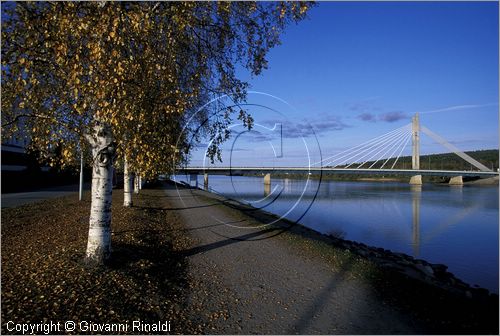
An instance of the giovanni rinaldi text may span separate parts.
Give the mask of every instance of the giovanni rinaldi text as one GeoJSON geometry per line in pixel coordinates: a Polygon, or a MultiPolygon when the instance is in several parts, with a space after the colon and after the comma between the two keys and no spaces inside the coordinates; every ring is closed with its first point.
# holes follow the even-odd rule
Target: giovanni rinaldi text
{"type": "Polygon", "coordinates": [[[13,321],[8,321],[6,324],[7,331],[23,334],[44,334],[70,332],[91,332],[95,333],[104,332],[120,332],[124,333],[131,332],[152,332],[156,333],[161,332],[171,332],[171,322],[169,321],[146,322],[138,320],[136,321],[127,321],[124,323],[97,323],[90,321],[73,322],[75,321],[57,322],[23,323],[17,323],[13,321]]]}

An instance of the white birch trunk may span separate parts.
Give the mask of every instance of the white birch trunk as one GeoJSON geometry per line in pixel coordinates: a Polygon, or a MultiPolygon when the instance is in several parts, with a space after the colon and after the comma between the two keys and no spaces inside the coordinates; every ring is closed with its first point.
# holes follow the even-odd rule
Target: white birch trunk
{"type": "Polygon", "coordinates": [[[110,127],[106,125],[99,125],[94,128],[94,134],[87,137],[92,147],[93,161],[91,210],[89,224],[89,231],[87,249],[86,254],[87,260],[95,263],[102,264],[105,260],[109,258],[111,251],[111,215],[112,193],[113,162],[114,152],[112,133],[110,127]]]}
{"type": "Polygon", "coordinates": [[[139,175],[137,174],[135,174],[134,183],[134,193],[137,194],[139,193],[139,175]]]}
{"type": "Polygon", "coordinates": [[[126,156],[125,155],[124,164],[124,207],[131,207],[133,204],[132,198],[133,180],[133,175],[130,171],[128,165],[128,160],[126,156]]]}
{"type": "Polygon", "coordinates": [[[143,184],[142,180],[142,176],[139,175],[139,190],[142,190],[143,184]]]}

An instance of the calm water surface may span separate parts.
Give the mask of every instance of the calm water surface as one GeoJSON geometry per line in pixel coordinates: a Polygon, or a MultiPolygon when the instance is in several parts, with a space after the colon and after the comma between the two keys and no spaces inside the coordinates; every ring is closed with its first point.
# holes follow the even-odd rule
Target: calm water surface
{"type": "MultiPolygon", "coordinates": [[[[323,181],[288,179],[272,179],[270,190],[265,191],[262,177],[243,177],[209,176],[209,188],[213,191],[246,202],[270,212],[281,215],[321,232],[406,254],[432,262],[446,264],[451,272],[472,285],[476,284],[498,293],[499,251],[499,193],[498,186],[475,186],[453,187],[442,185],[425,184],[421,187],[412,187],[406,183],[386,182],[353,182],[323,181]]],[[[198,176],[198,185],[203,186],[203,176],[198,176]]],[[[186,176],[177,176],[178,180],[186,181],[186,176]]]]}

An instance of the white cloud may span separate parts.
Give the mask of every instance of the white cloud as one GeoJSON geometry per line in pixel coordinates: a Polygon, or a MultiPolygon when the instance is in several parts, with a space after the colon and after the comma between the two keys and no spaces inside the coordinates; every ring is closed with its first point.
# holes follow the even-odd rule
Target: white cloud
{"type": "Polygon", "coordinates": [[[433,110],[421,112],[418,113],[425,114],[433,113],[446,112],[460,110],[470,109],[475,108],[479,108],[498,105],[498,103],[490,103],[486,104],[480,104],[460,105],[452,106],[444,108],[433,110]]]}

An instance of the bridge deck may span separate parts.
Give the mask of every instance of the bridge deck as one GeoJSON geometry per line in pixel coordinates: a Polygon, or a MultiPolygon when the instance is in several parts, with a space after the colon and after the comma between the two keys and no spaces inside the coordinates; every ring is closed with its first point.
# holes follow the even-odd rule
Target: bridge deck
{"type": "Polygon", "coordinates": [[[440,170],[427,170],[397,169],[371,169],[339,168],[324,168],[290,167],[187,167],[177,169],[177,173],[190,173],[201,174],[206,173],[212,175],[239,175],[245,173],[257,174],[262,173],[282,173],[295,174],[299,173],[316,175],[321,174],[325,175],[336,174],[366,174],[389,175],[408,175],[406,176],[419,175],[445,176],[449,177],[454,176],[466,176],[489,177],[499,176],[499,172],[491,171],[462,171],[440,170]]]}

